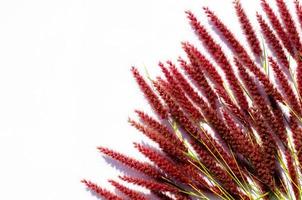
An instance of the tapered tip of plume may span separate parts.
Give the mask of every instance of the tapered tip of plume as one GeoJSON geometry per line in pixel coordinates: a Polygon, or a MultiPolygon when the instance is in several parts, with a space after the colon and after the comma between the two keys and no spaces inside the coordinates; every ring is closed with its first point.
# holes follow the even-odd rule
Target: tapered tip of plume
{"type": "Polygon", "coordinates": [[[135,66],[131,66],[130,70],[134,78],[138,78],[136,77],[140,76],[140,74],[138,70],[135,66]]]}
{"type": "Polygon", "coordinates": [[[240,62],[238,58],[235,56],[233,58],[234,63],[236,64],[240,62]]]}
{"type": "Polygon", "coordinates": [[[190,43],[186,41],[182,41],[184,42],[181,42],[182,49],[188,54],[191,50],[193,47],[194,46],[190,43]]]}
{"type": "Polygon", "coordinates": [[[186,12],[185,10],[186,17],[191,21],[197,21],[197,19],[193,13],[191,11],[187,10],[186,12]]]}
{"type": "Polygon", "coordinates": [[[165,62],[167,63],[167,64],[171,66],[173,66],[173,65],[172,61],[169,60],[165,62]]]}
{"type": "Polygon", "coordinates": [[[190,10],[186,10],[185,13],[187,16],[193,15],[193,14],[190,10]]]}
{"type": "Polygon", "coordinates": [[[209,16],[213,14],[213,10],[212,12],[208,7],[202,7],[202,8],[207,16],[209,16]]]}
{"type": "Polygon", "coordinates": [[[179,56],[177,60],[180,64],[181,63],[186,62],[183,58],[179,56]]]}
{"type": "Polygon", "coordinates": [[[187,42],[181,42],[181,46],[184,51],[188,50],[187,49],[187,45],[188,46],[187,42]]]}
{"type": "Polygon", "coordinates": [[[238,5],[240,5],[240,0],[234,0],[233,3],[233,4],[238,5]]]}
{"type": "Polygon", "coordinates": [[[188,42],[184,41],[180,43],[182,44],[181,45],[183,48],[188,45],[188,42]]]}
{"type": "Polygon", "coordinates": [[[158,61],[158,65],[161,69],[165,68],[163,63],[160,61],[159,63],[158,61]]]}
{"type": "Polygon", "coordinates": [[[108,149],[104,147],[99,146],[98,148],[97,146],[97,150],[102,153],[105,153],[108,149]]]}
{"type": "Polygon", "coordinates": [[[270,63],[274,63],[275,62],[273,58],[270,56],[268,56],[268,60],[270,63]]]}
{"type": "MultiPolygon", "coordinates": [[[[162,62],[159,62],[158,65],[163,73],[166,75],[170,73],[169,72],[168,70],[162,62]]],[[[158,78],[157,77],[157,79],[158,79],[158,78]]]]}
{"type": "Polygon", "coordinates": [[[234,57],[233,60],[235,64],[239,71],[245,71],[242,64],[238,58],[236,57],[234,57]]]}
{"type": "Polygon", "coordinates": [[[140,144],[136,142],[133,142],[134,147],[137,148],[140,144]]]}
{"type": "Polygon", "coordinates": [[[144,112],[140,110],[136,109],[134,111],[137,115],[141,115],[145,113],[144,112]]]}
{"type": "Polygon", "coordinates": [[[135,142],[133,142],[133,144],[134,148],[139,149],[137,150],[141,151],[139,150],[143,148],[143,145],[139,143],[135,142]]]}
{"type": "Polygon", "coordinates": [[[134,122],[134,120],[129,117],[128,116],[128,120],[127,120],[130,125],[133,126],[134,122]]]}
{"type": "Polygon", "coordinates": [[[137,72],[137,70],[135,66],[131,66],[130,70],[132,73],[137,72]]]}
{"type": "Polygon", "coordinates": [[[260,27],[263,26],[264,23],[265,25],[265,21],[262,15],[258,12],[256,12],[256,16],[257,20],[260,25],[260,27]]]}
{"type": "MultiPolygon", "coordinates": [[[[168,78],[172,79],[171,78],[173,79],[170,73],[170,72],[166,66],[161,62],[158,63],[160,64],[158,64],[166,78],[170,79],[168,78]]],[[[169,61],[165,62],[168,63],[168,62],[169,61]]]]}
{"type": "Polygon", "coordinates": [[[123,175],[118,175],[118,178],[122,180],[125,180],[126,176],[125,175],[121,176],[123,175]]]}

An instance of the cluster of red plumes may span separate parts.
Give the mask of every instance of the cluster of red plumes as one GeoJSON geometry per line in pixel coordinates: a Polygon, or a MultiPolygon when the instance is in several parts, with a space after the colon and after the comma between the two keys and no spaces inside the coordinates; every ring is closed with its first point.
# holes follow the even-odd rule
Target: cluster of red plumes
{"type": "MultiPolygon", "coordinates": [[[[163,199],[201,199],[209,196],[225,199],[256,199],[260,197],[264,199],[290,197],[300,199],[302,187],[301,181],[302,147],[302,58],[300,53],[302,49],[298,27],[283,0],[275,0],[279,17],[265,0],[260,0],[264,15],[256,14],[261,33],[270,52],[266,51],[260,41],[240,2],[236,0],[234,4],[235,12],[249,48],[245,47],[219,18],[215,13],[208,8],[203,9],[210,23],[223,40],[218,42],[191,11],[186,12],[189,22],[207,54],[199,51],[197,47],[188,42],[183,42],[182,47],[188,58],[177,58],[178,64],[169,61],[158,64],[164,75],[148,82],[134,66],[131,71],[140,89],[154,111],[154,116],[141,111],[136,111],[139,120],[129,119],[131,125],[158,144],[159,149],[135,142],[133,146],[151,162],[142,162],[107,148],[99,147],[101,153],[140,173],[137,177],[130,175],[120,176],[118,181],[109,180],[110,184],[130,199],[149,199],[145,194],[125,186],[121,182],[140,186],[150,191],[154,198],[163,199]],[[219,43],[226,43],[234,58],[229,58],[219,43]],[[271,68],[272,75],[266,73],[271,68]],[[206,57],[211,56],[213,61],[206,57]],[[288,55],[292,58],[290,62],[288,55]]],[[[88,188],[104,199],[122,199],[118,195],[100,187],[90,181],[82,180],[88,188]]],[[[295,0],[295,13],[302,29],[302,6],[295,0]]]]}

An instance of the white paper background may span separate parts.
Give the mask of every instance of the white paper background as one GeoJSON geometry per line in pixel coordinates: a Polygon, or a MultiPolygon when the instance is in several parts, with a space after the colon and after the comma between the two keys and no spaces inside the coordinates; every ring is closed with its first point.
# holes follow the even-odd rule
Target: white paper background
{"type": "MultiPolygon", "coordinates": [[[[8,200],[27,199],[34,200],[95,199],[79,181],[83,178],[91,179],[104,186],[108,185],[105,179],[116,176],[117,170],[111,168],[96,150],[96,146],[107,146],[134,155],[131,141],[140,141],[143,137],[126,123],[128,116],[133,114],[133,108],[149,110],[130,74],[130,67],[135,64],[143,74],[145,65],[154,78],[158,73],[157,61],[174,60],[183,53],[179,42],[187,40],[199,45],[186,20],[184,10],[191,9],[205,23],[201,7],[208,4],[238,35],[239,29],[232,6],[232,0],[225,1],[195,0],[186,1],[134,0],[125,1],[119,0],[106,1],[102,0],[56,0],[50,1],[28,0],[14,0],[12,1],[0,1],[0,199],[8,200]]],[[[257,3],[249,0],[243,4],[254,17],[257,3]]]]}

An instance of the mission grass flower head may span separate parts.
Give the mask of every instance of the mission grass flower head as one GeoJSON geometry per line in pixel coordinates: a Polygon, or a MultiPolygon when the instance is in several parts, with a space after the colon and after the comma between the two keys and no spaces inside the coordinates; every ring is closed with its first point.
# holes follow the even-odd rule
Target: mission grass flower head
{"type": "MultiPolygon", "coordinates": [[[[244,199],[301,199],[302,185],[302,98],[302,63],[300,31],[284,0],[275,0],[278,13],[273,12],[272,6],[265,0],[259,2],[268,20],[256,12],[255,16],[248,16],[244,9],[244,1],[234,0],[233,6],[241,31],[247,42],[247,47],[237,37],[210,8],[204,7],[203,10],[214,32],[207,31],[206,22],[202,22],[190,11],[186,11],[187,18],[200,43],[195,45],[183,41],[181,45],[186,57],[176,57],[177,62],[167,61],[158,64],[162,72],[161,76],[146,79],[135,67],[131,68],[132,75],[154,113],[148,113],[141,110],[135,110],[136,118],[129,118],[129,124],[151,140],[155,146],[150,146],[144,143],[134,142],[134,148],[149,160],[144,162],[106,147],[97,147],[103,155],[115,160],[136,173],[122,175],[108,181],[118,192],[113,192],[85,179],[81,182],[98,197],[109,200],[117,200],[125,198],[143,200],[152,198],[156,199],[177,200],[210,199],[214,198],[231,200],[244,199]],[[250,22],[253,17],[258,21],[259,29],[250,22]],[[131,185],[138,186],[145,190],[132,189],[131,185]],[[228,46],[226,50],[222,48],[222,42],[228,46]],[[220,39],[214,39],[214,34],[218,34],[220,39]],[[262,45],[258,38],[265,38],[262,45]],[[200,51],[196,45],[202,45],[200,51]],[[291,55],[291,62],[287,56],[291,55]]],[[[299,1],[294,1],[295,13],[302,29],[302,9],[299,1]]]]}
{"type": "MultiPolygon", "coordinates": [[[[193,82],[198,86],[199,90],[203,93],[207,100],[211,105],[212,109],[216,109],[217,98],[216,94],[213,90],[205,76],[205,75],[199,67],[199,65],[195,63],[189,66],[188,64],[184,63],[183,62],[182,67],[184,70],[188,75],[193,82]]],[[[174,70],[175,72],[175,67],[174,70]]]]}
{"type": "Polygon", "coordinates": [[[263,17],[259,14],[257,14],[257,19],[264,37],[267,41],[267,42],[278,59],[286,69],[289,69],[289,62],[287,58],[284,50],[279,41],[273,32],[270,28],[268,24],[264,21],[263,17]]]}
{"type": "Polygon", "coordinates": [[[183,151],[187,151],[187,147],[184,145],[183,141],[180,140],[166,125],[162,124],[158,121],[142,111],[137,110],[134,112],[136,112],[139,117],[139,118],[144,124],[145,125],[152,129],[156,131],[162,136],[168,140],[175,145],[175,146],[183,151]]]}
{"type": "Polygon", "coordinates": [[[261,0],[261,5],[273,28],[278,36],[278,38],[282,43],[283,45],[292,56],[296,55],[295,54],[295,51],[293,46],[292,45],[287,33],[284,29],[280,21],[276,15],[273,10],[267,2],[266,0],[261,0]]]}
{"type": "Polygon", "coordinates": [[[292,45],[294,46],[296,51],[299,52],[301,49],[301,42],[297,30],[296,26],[284,0],[275,0],[281,16],[281,18],[283,22],[289,37],[292,45]]]}
{"type": "MultiPolygon", "coordinates": [[[[183,41],[182,46],[188,57],[191,63],[196,63],[201,68],[203,72],[207,72],[213,82],[222,87],[223,87],[223,82],[222,78],[217,71],[214,65],[203,55],[201,53],[198,49],[188,42],[184,42],[183,41]]],[[[180,58],[179,61],[181,65],[185,62],[184,60],[180,58]]]]}
{"type": "Polygon", "coordinates": [[[301,3],[297,0],[295,0],[295,4],[296,14],[297,14],[300,26],[302,27],[302,8],[301,3]]]}
{"type": "MultiPolygon", "coordinates": [[[[277,100],[282,100],[281,94],[276,90],[265,74],[261,72],[261,70],[257,67],[255,63],[248,54],[247,52],[234,35],[222,22],[212,11],[205,7],[204,10],[206,14],[214,26],[218,29],[219,33],[223,36],[229,46],[230,45],[231,49],[237,56],[241,61],[251,72],[255,74],[255,75],[263,85],[264,88],[267,93],[274,96],[277,100]]],[[[219,46],[213,40],[210,36],[206,34],[206,30],[197,32],[202,28],[205,29],[198,22],[196,18],[189,17],[191,24],[196,31],[195,32],[199,34],[199,38],[203,38],[205,34],[207,39],[213,47],[217,47],[212,49],[212,51],[218,50],[216,51],[217,57],[212,54],[214,59],[220,60],[220,54],[222,60],[225,65],[230,66],[223,52],[219,46]],[[191,22],[194,21],[194,23],[191,22]]],[[[232,71],[231,67],[227,67],[230,69],[225,73],[230,73],[229,70],[232,71]]],[[[242,98],[241,101],[245,101],[242,98]]],[[[222,65],[222,69],[224,69],[222,65]]],[[[239,99],[238,101],[240,101],[240,97],[239,99]]]]}
{"type": "Polygon", "coordinates": [[[93,192],[98,196],[101,198],[104,198],[110,200],[124,200],[113,193],[107,190],[100,187],[96,184],[91,182],[92,181],[88,181],[84,179],[81,182],[85,184],[87,188],[93,192]]]}
{"type": "Polygon", "coordinates": [[[260,43],[258,39],[254,29],[245,12],[239,0],[235,0],[234,3],[234,7],[239,21],[242,29],[249,45],[256,58],[260,58],[263,54],[263,52],[261,48],[260,43]]]}
{"type": "Polygon", "coordinates": [[[161,133],[154,131],[147,127],[145,127],[139,123],[133,120],[129,119],[129,123],[138,130],[140,131],[152,140],[157,143],[158,143],[159,147],[166,153],[170,155],[173,159],[174,160],[179,160],[186,161],[187,159],[187,158],[181,150],[174,144],[169,140],[161,135],[161,133]]]}
{"type": "Polygon", "coordinates": [[[170,185],[157,182],[153,180],[148,180],[141,178],[134,177],[128,176],[119,176],[120,179],[133,184],[141,186],[154,191],[167,192],[178,193],[179,191],[175,188],[170,185]]]}
{"type": "Polygon", "coordinates": [[[147,198],[140,193],[128,188],[117,182],[113,180],[109,180],[109,183],[112,185],[118,190],[124,194],[131,199],[142,200],[147,200],[147,198]]]}
{"type": "Polygon", "coordinates": [[[157,96],[148,84],[140,74],[136,68],[132,66],[131,70],[134,77],[141,90],[144,94],[146,98],[149,102],[152,107],[157,114],[163,119],[167,118],[167,111],[161,103],[157,96]]]}
{"type": "MultiPolygon", "coordinates": [[[[213,38],[210,35],[204,26],[202,26],[195,16],[190,12],[188,10],[187,15],[187,16],[190,21],[190,23],[192,27],[204,46],[214,59],[221,68],[225,74],[228,82],[229,83],[238,103],[242,109],[247,109],[248,105],[246,98],[244,94],[239,85],[238,81],[235,77],[235,75],[230,63],[222,50],[221,46],[215,42],[213,38]]],[[[221,25],[220,21],[218,21],[216,17],[211,11],[206,8],[205,7],[205,11],[209,17],[213,17],[213,23],[217,22],[217,24],[221,25]]]]}
{"type": "Polygon", "coordinates": [[[289,103],[292,108],[292,110],[298,114],[300,117],[302,113],[301,109],[301,106],[293,90],[293,89],[288,81],[288,79],[285,74],[281,69],[281,68],[272,57],[269,57],[269,61],[274,72],[276,78],[279,84],[282,89],[285,96],[285,98],[287,98],[289,103]]]}

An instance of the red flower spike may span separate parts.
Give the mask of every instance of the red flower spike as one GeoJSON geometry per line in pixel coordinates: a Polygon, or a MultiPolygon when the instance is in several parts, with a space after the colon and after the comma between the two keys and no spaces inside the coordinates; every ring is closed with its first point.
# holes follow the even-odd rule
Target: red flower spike
{"type": "Polygon", "coordinates": [[[297,0],[295,0],[295,2],[296,14],[297,14],[300,25],[302,28],[302,6],[301,6],[299,1],[297,0]]]}
{"type": "Polygon", "coordinates": [[[228,114],[226,110],[223,110],[223,115],[226,123],[229,128],[231,134],[231,138],[230,143],[232,143],[232,146],[234,151],[243,155],[246,157],[250,157],[251,153],[251,152],[253,149],[253,145],[248,140],[245,136],[243,132],[238,128],[236,124],[233,120],[231,116],[228,114]]]}
{"type": "Polygon", "coordinates": [[[167,79],[168,83],[167,87],[170,89],[171,94],[179,104],[181,107],[193,120],[194,121],[198,122],[199,121],[203,118],[202,117],[199,111],[191,102],[186,96],[179,86],[179,85],[171,74],[167,68],[166,69],[162,63],[158,63],[161,68],[164,74],[167,79]]]}
{"type": "MultiPolygon", "coordinates": [[[[180,86],[183,90],[194,103],[198,106],[204,107],[202,106],[206,105],[206,103],[203,99],[193,88],[181,73],[175,68],[176,69],[172,68],[171,67],[171,71],[177,80],[179,82],[180,86]]],[[[186,65],[186,62],[182,60],[179,59],[181,64],[182,65],[186,65]]]]}
{"type": "Polygon", "coordinates": [[[173,187],[170,185],[157,182],[153,180],[147,180],[140,178],[133,177],[127,176],[120,176],[119,178],[124,181],[137,185],[138,185],[147,189],[155,191],[164,192],[178,193],[179,191],[177,188],[173,187]]]}
{"type": "Polygon", "coordinates": [[[301,43],[297,29],[290,13],[284,1],[282,0],[276,0],[276,3],[278,7],[281,18],[285,26],[289,37],[292,45],[294,46],[297,52],[299,52],[301,49],[301,43]]]}
{"type": "Polygon", "coordinates": [[[167,91],[164,90],[163,86],[158,83],[159,82],[154,82],[154,85],[157,90],[167,105],[171,114],[178,124],[183,128],[196,138],[201,139],[201,137],[200,133],[196,127],[194,127],[193,123],[181,109],[167,92],[167,91]]]}
{"type": "MultiPolygon", "coordinates": [[[[200,69],[198,65],[198,64],[195,63],[190,66],[187,64],[183,62],[181,66],[184,70],[195,83],[198,87],[203,93],[207,99],[207,100],[211,105],[211,107],[215,110],[217,106],[216,107],[218,97],[216,95],[210,85],[208,81],[203,73],[200,69]]],[[[174,70],[175,72],[175,69],[174,70]]],[[[179,74],[178,75],[179,77],[179,74]]]]}
{"type": "Polygon", "coordinates": [[[162,174],[154,167],[148,163],[144,163],[124,155],[118,152],[116,152],[107,148],[102,147],[98,147],[99,151],[104,154],[114,159],[131,168],[144,174],[153,178],[158,179],[162,177],[162,174]]]}
{"type": "Polygon", "coordinates": [[[145,197],[140,193],[126,187],[115,181],[111,180],[108,181],[117,189],[127,196],[131,199],[140,200],[147,200],[147,198],[145,197]]]}
{"type": "Polygon", "coordinates": [[[269,57],[269,61],[274,72],[275,76],[275,77],[278,81],[284,93],[287,100],[288,100],[289,104],[296,113],[296,115],[297,113],[300,117],[302,112],[301,110],[301,107],[295,94],[294,93],[294,92],[289,84],[288,80],[286,76],[278,65],[273,59],[272,57],[269,57]]]}
{"type": "Polygon", "coordinates": [[[269,20],[272,26],[273,27],[282,43],[289,53],[293,56],[295,55],[294,50],[294,49],[286,32],[283,28],[281,23],[276,15],[272,9],[266,1],[267,0],[261,0],[261,5],[269,20]]]}
{"type": "MultiPolygon", "coordinates": [[[[210,134],[203,132],[199,131],[190,120],[182,111],[179,106],[178,106],[164,89],[158,83],[154,82],[154,85],[157,90],[168,106],[173,117],[179,124],[185,130],[196,139],[203,142],[219,159],[223,158],[227,163],[227,164],[232,170],[239,179],[242,175],[234,159],[229,156],[222,147],[218,144],[216,140],[214,140],[210,134]]],[[[216,120],[217,120],[213,111],[209,110],[209,108],[205,106],[201,109],[207,112],[207,116],[216,127],[217,129],[218,127],[221,132],[221,134],[224,134],[224,129],[220,127],[220,123],[215,121],[216,120]]]]}
{"type": "Polygon", "coordinates": [[[228,95],[223,88],[217,87],[216,86],[215,90],[219,96],[220,97],[222,98],[224,102],[227,106],[230,111],[234,114],[241,123],[248,127],[250,127],[249,126],[246,120],[245,113],[241,112],[243,111],[239,109],[239,108],[232,100],[228,95]]]}
{"type": "Polygon", "coordinates": [[[266,100],[261,94],[255,82],[246,71],[243,67],[241,63],[236,59],[235,60],[236,65],[238,68],[240,76],[244,83],[253,100],[253,101],[257,107],[261,112],[261,114],[264,118],[267,123],[268,123],[275,133],[280,139],[284,138],[285,130],[284,130],[279,126],[278,122],[272,113],[269,107],[266,102],[268,102],[266,100]]]}
{"type": "Polygon", "coordinates": [[[287,133],[284,122],[284,118],[283,113],[280,107],[279,106],[278,104],[277,106],[272,108],[272,110],[275,120],[276,118],[275,124],[276,122],[276,127],[278,127],[279,133],[282,133],[279,136],[279,138],[283,143],[286,147],[288,144],[288,138],[287,133]]]}
{"type": "MultiPolygon", "coordinates": [[[[228,83],[229,83],[238,103],[242,109],[248,109],[248,103],[246,97],[241,89],[241,88],[238,81],[235,77],[236,77],[229,61],[228,61],[226,56],[222,50],[222,49],[214,40],[209,34],[206,29],[205,29],[191,12],[187,12],[187,15],[191,25],[207,50],[211,55],[224,72],[226,76],[228,83]]],[[[208,13],[208,9],[206,9],[207,14],[208,13]]],[[[210,13],[210,11],[208,15],[212,14],[210,13]]]]}
{"type": "MultiPolygon", "coordinates": [[[[262,84],[266,92],[266,93],[271,95],[275,98],[280,101],[282,101],[282,96],[274,87],[267,77],[256,65],[252,60],[244,48],[230,31],[218,18],[214,13],[207,8],[204,8],[206,14],[216,28],[218,29],[221,34],[226,40],[228,44],[229,44],[233,51],[245,66],[246,67],[257,77],[262,84]]],[[[217,56],[223,54],[221,57],[225,57],[223,53],[222,51],[217,51],[217,56]]],[[[195,17],[196,21],[194,24],[196,27],[200,27],[196,18],[195,17]]],[[[213,45],[212,49],[216,52],[216,47],[215,49],[213,45]]],[[[214,58],[218,60],[220,58],[216,58],[213,56],[214,58]]],[[[204,32],[198,31],[202,33],[204,32]]],[[[233,79],[235,76],[234,74],[233,79]]]]}
{"type": "Polygon", "coordinates": [[[172,194],[180,196],[180,194],[179,189],[176,188],[171,185],[162,183],[159,183],[152,180],[147,180],[140,178],[133,177],[127,176],[119,176],[120,179],[133,184],[138,185],[156,193],[156,197],[157,196],[161,199],[167,199],[167,196],[157,195],[163,193],[168,192],[172,194]]]}
{"type": "Polygon", "coordinates": [[[135,112],[137,113],[141,121],[146,125],[152,129],[156,131],[161,135],[172,143],[180,149],[184,151],[185,152],[187,152],[187,146],[186,148],[184,144],[176,135],[176,134],[171,131],[163,124],[162,124],[145,113],[141,111],[137,110],[135,112]]]}
{"type": "Polygon", "coordinates": [[[289,62],[283,49],[279,41],[276,37],[275,35],[268,25],[264,20],[261,15],[257,14],[257,19],[263,34],[267,42],[270,46],[272,50],[275,54],[281,64],[287,69],[289,69],[289,62]]]}
{"type": "MultiPolygon", "coordinates": [[[[199,67],[202,68],[202,71],[207,73],[210,77],[212,82],[213,82],[220,86],[221,87],[223,87],[223,81],[221,77],[217,71],[214,65],[203,55],[198,50],[198,49],[191,44],[187,42],[184,42],[183,41],[182,46],[188,57],[191,63],[193,62],[198,63],[199,67]]],[[[180,58],[179,59],[180,64],[184,64],[184,60],[180,58]]]]}
{"type": "Polygon", "coordinates": [[[163,155],[148,147],[137,143],[134,143],[135,148],[137,148],[139,152],[140,152],[145,156],[157,166],[165,173],[172,178],[177,180],[181,182],[186,184],[190,184],[191,180],[182,173],[179,168],[177,168],[174,162],[163,155]]]}
{"type": "Polygon", "coordinates": [[[302,171],[302,130],[299,126],[297,121],[293,113],[291,113],[289,123],[290,128],[292,132],[294,144],[296,153],[298,158],[300,168],[302,171]]]}
{"type": "Polygon", "coordinates": [[[224,117],[230,129],[234,136],[232,137],[236,138],[238,138],[231,142],[233,142],[234,150],[241,154],[246,158],[247,158],[251,161],[255,168],[257,173],[257,176],[260,180],[263,176],[267,176],[270,172],[265,165],[261,162],[262,158],[261,154],[255,146],[251,144],[251,142],[246,138],[242,132],[236,125],[229,114],[225,111],[223,111],[224,117]]]}
{"type": "Polygon", "coordinates": [[[153,92],[151,88],[139,73],[137,69],[133,67],[132,66],[131,70],[134,77],[141,90],[144,94],[146,98],[149,102],[154,111],[163,119],[166,119],[168,116],[167,111],[161,103],[159,99],[155,93],[153,92]]]}
{"type": "Polygon", "coordinates": [[[260,48],[260,43],[252,26],[239,0],[235,0],[234,3],[234,7],[242,29],[250,47],[256,58],[261,58],[263,53],[261,47],[260,48]]]}
{"type": "Polygon", "coordinates": [[[161,149],[166,153],[174,160],[179,160],[184,162],[187,161],[187,157],[181,149],[180,149],[171,142],[157,132],[155,132],[155,131],[145,127],[139,123],[133,120],[129,119],[129,123],[138,130],[142,132],[145,135],[158,144],[161,149]]]}
{"type": "Polygon", "coordinates": [[[152,191],[152,195],[153,193],[158,199],[163,200],[173,200],[175,199],[169,196],[165,193],[157,191],[152,191]]]}
{"type": "Polygon", "coordinates": [[[272,136],[268,128],[264,122],[264,120],[259,111],[252,111],[254,120],[253,122],[258,134],[260,137],[262,142],[261,149],[261,160],[258,166],[260,170],[259,171],[259,177],[261,174],[261,179],[259,179],[271,189],[275,188],[275,184],[273,176],[276,172],[275,158],[276,148],[276,144],[272,137],[272,136]]]}
{"type": "Polygon", "coordinates": [[[300,199],[300,192],[298,186],[299,183],[297,182],[299,181],[297,176],[297,172],[294,164],[294,160],[289,149],[286,149],[285,151],[285,155],[287,163],[288,173],[290,177],[290,183],[294,192],[296,199],[300,199]]]}
{"type": "Polygon", "coordinates": [[[302,95],[302,61],[300,57],[297,62],[296,74],[296,78],[297,86],[300,97],[301,99],[302,95]]]}
{"type": "Polygon", "coordinates": [[[81,182],[85,184],[87,188],[93,192],[99,196],[97,197],[103,198],[107,200],[124,200],[111,192],[102,188],[95,184],[91,182],[86,180],[82,180],[81,182]]]}
{"type": "MultiPolygon", "coordinates": [[[[212,192],[215,188],[212,186],[207,182],[203,179],[204,174],[197,168],[190,163],[189,162],[187,163],[182,163],[178,165],[184,172],[186,175],[191,177],[195,184],[200,190],[208,192],[212,192]]],[[[194,164],[198,166],[198,163],[194,162],[196,163],[194,164]]],[[[193,162],[192,160],[191,162],[193,162]]]]}
{"type": "Polygon", "coordinates": [[[229,176],[227,172],[217,164],[211,155],[210,155],[202,148],[200,146],[193,143],[192,144],[192,145],[194,149],[197,153],[199,157],[199,158],[206,167],[214,176],[217,180],[221,182],[226,189],[230,192],[235,195],[240,196],[241,194],[238,190],[236,185],[233,179],[229,176]]]}
{"type": "MultiPolygon", "coordinates": [[[[196,63],[196,64],[202,72],[206,72],[210,77],[212,81],[216,83],[215,89],[218,94],[225,102],[231,109],[234,114],[242,121],[244,117],[243,118],[243,114],[240,110],[232,101],[224,89],[224,87],[223,82],[221,77],[218,73],[213,65],[192,45],[190,43],[186,42],[187,43],[182,43],[184,49],[192,63],[196,63]]],[[[178,80],[182,86],[185,92],[187,92],[189,96],[191,96],[193,101],[197,104],[200,105],[204,105],[204,101],[198,97],[198,94],[192,90],[192,89],[186,82],[183,78],[179,77],[178,80]]],[[[194,73],[188,63],[181,58],[178,59],[178,60],[181,66],[189,75],[194,73]]],[[[215,108],[213,104],[211,108],[215,108]]],[[[213,95],[217,97],[216,93],[213,95]]],[[[177,76],[176,73],[175,76],[177,76]]]]}

